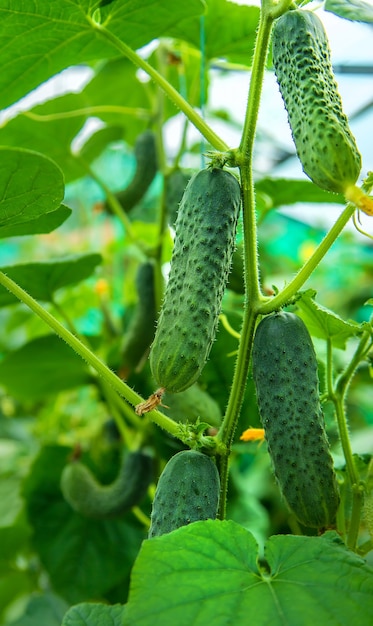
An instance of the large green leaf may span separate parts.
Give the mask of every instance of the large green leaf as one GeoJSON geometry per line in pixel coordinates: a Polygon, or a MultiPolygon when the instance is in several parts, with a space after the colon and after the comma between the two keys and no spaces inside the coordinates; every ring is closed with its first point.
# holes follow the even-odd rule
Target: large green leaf
{"type": "Polygon", "coordinates": [[[206,11],[201,32],[201,22],[199,17],[192,16],[188,23],[175,25],[171,32],[172,36],[185,40],[193,44],[196,48],[200,49],[202,37],[203,39],[206,59],[225,58],[231,61],[251,65],[252,56],[259,17],[259,8],[255,6],[242,6],[226,0],[206,0],[206,11]]]}
{"type": "Polygon", "coordinates": [[[78,605],[71,607],[65,615],[61,626],[122,626],[125,614],[125,607],[121,605],[108,606],[103,604],[87,603],[83,603],[78,605]]]}
{"type": "Polygon", "coordinates": [[[24,484],[24,493],[27,503],[28,517],[33,530],[33,543],[50,578],[54,589],[71,603],[101,599],[115,587],[121,588],[120,601],[124,602],[126,598],[129,574],[144,535],[143,529],[129,513],[121,519],[95,520],[83,517],[73,511],[63,498],[60,488],[60,478],[71,449],[60,446],[47,446],[42,449],[32,465],[30,473],[24,484]]]}
{"type": "Polygon", "coordinates": [[[19,236],[37,234],[46,234],[51,232],[56,229],[65,222],[67,218],[71,215],[72,210],[66,206],[61,205],[57,209],[24,223],[6,226],[2,227],[0,231],[0,238],[19,236]]]}
{"type": "Polygon", "coordinates": [[[55,335],[46,335],[32,340],[14,351],[6,355],[0,363],[0,385],[4,386],[10,395],[16,398],[29,401],[42,398],[47,395],[90,383],[91,378],[87,366],[82,360],[71,348],[55,335]]]}
{"type": "Polygon", "coordinates": [[[201,626],[211,623],[215,626],[246,626],[250,624],[265,626],[272,624],[287,626],[313,626],[317,624],[332,626],[350,626],[356,622],[357,614],[359,626],[369,626],[373,619],[372,587],[373,571],[363,560],[347,550],[335,533],[329,533],[325,537],[275,536],[268,540],[265,549],[265,567],[259,565],[256,541],[251,534],[233,521],[208,521],[195,523],[168,534],[144,542],[133,569],[125,622],[126,626],[149,626],[154,623],[201,626]]]}
{"type": "MultiPolygon", "coordinates": [[[[87,16],[91,16],[100,4],[98,0],[0,0],[0,47],[2,51],[2,70],[0,78],[0,108],[4,108],[15,102],[34,88],[66,67],[110,57],[118,56],[118,50],[102,36],[97,34],[87,16]]],[[[187,3],[176,3],[171,0],[116,0],[100,9],[102,23],[113,33],[133,48],[139,48],[157,37],[171,35],[170,31],[176,24],[182,29],[183,21],[203,12],[202,0],[191,0],[187,3]]]]}
{"type": "MultiPolygon", "coordinates": [[[[52,302],[54,294],[57,290],[68,285],[75,284],[91,276],[97,266],[102,260],[101,255],[92,253],[77,255],[61,260],[57,260],[41,263],[32,263],[22,264],[5,267],[0,268],[3,272],[36,299],[43,301],[52,302]]],[[[0,284],[0,307],[18,302],[20,301],[0,284]]]]}
{"type": "Polygon", "coordinates": [[[4,228],[8,233],[10,228],[21,225],[27,230],[26,223],[30,221],[32,229],[36,220],[57,209],[60,205],[64,196],[64,184],[62,172],[54,162],[40,154],[26,150],[0,147],[0,237],[4,228]]]}

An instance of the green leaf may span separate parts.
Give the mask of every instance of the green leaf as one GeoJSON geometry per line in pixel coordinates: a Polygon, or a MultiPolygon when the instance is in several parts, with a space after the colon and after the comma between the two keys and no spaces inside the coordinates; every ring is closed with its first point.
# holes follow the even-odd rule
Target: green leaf
{"type": "Polygon", "coordinates": [[[55,335],[46,335],[32,340],[4,357],[0,364],[0,385],[4,386],[10,395],[20,400],[36,400],[53,393],[87,384],[91,381],[88,367],[82,360],[71,348],[55,335]]]}
{"type": "Polygon", "coordinates": [[[324,7],[325,10],[333,13],[340,17],[353,21],[357,21],[369,23],[373,23],[373,7],[371,3],[365,2],[362,0],[326,0],[324,7]]]}
{"type": "Polygon", "coordinates": [[[40,154],[26,150],[0,147],[0,237],[3,230],[22,225],[26,232],[26,223],[35,221],[45,215],[56,210],[60,205],[64,196],[64,184],[61,170],[54,162],[40,154]]]}
{"type": "Polygon", "coordinates": [[[0,238],[38,234],[47,234],[53,231],[66,221],[73,211],[64,205],[62,205],[57,209],[48,213],[47,213],[25,223],[1,228],[0,233],[0,238]]]}
{"type": "Polygon", "coordinates": [[[323,339],[330,339],[332,343],[336,348],[345,349],[347,340],[358,333],[360,329],[359,325],[354,322],[349,322],[345,321],[332,311],[315,302],[313,298],[305,292],[297,303],[300,310],[300,316],[306,324],[311,335],[323,339]]]}
{"type": "MultiPolygon", "coordinates": [[[[3,272],[36,299],[52,303],[55,291],[63,287],[81,282],[91,276],[98,264],[102,262],[102,255],[91,253],[93,254],[86,254],[76,255],[66,259],[40,263],[31,263],[15,265],[0,268],[3,272]]],[[[0,307],[20,302],[17,298],[0,285],[0,307]]]]}
{"type": "Polygon", "coordinates": [[[82,128],[88,116],[88,113],[74,114],[86,106],[85,98],[80,94],[68,94],[49,100],[45,103],[36,106],[25,113],[21,113],[6,123],[0,131],[0,140],[2,145],[14,146],[37,151],[53,160],[61,169],[64,173],[65,183],[86,175],[86,170],[73,154],[71,147],[73,141],[82,128]]]}
{"type": "Polygon", "coordinates": [[[73,511],[63,498],[60,488],[60,476],[72,449],[56,445],[43,447],[34,462],[24,485],[24,495],[27,502],[28,518],[33,530],[33,543],[48,574],[54,589],[71,603],[79,603],[91,598],[102,598],[114,588],[118,587],[121,599],[126,597],[129,574],[145,533],[143,529],[129,513],[121,519],[94,520],[83,517],[73,511]]]}
{"type": "Polygon", "coordinates": [[[210,623],[216,626],[227,626],[233,623],[237,626],[279,624],[289,626],[313,626],[318,623],[333,626],[351,626],[359,614],[359,626],[369,626],[373,618],[371,595],[373,571],[363,560],[347,550],[335,532],[324,537],[274,536],[268,540],[265,550],[266,567],[259,566],[256,542],[251,534],[233,521],[209,521],[197,522],[173,532],[144,542],[133,568],[125,624],[129,626],[149,626],[157,615],[157,623],[182,625],[204,626],[210,623]]]}
{"type": "MultiPolygon", "coordinates": [[[[252,56],[259,17],[259,8],[254,6],[242,6],[226,0],[206,0],[206,13],[204,17],[204,25],[205,55],[207,59],[224,58],[230,61],[251,65],[252,56]]],[[[193,16],[188,22],[181,24],[176,23],[171,31],[172,36],[190,42],[199,50],[201,43],[201,23],[199,17],[193,16]]]]}
{"type": "Polygon", "coordinates": [[[44,593],[35,593],[31,595],[27,604],[24,615],[23,615],[15,621],[8,626],[39,626],[43,625],[48,626],[61,626],[61,620],[68,606],[64,600],[52,592],[46,592],[44,593]]]}
{"type": "MultiPolygon", "coordinates": [[[[71,0],[67,2],[34,2],[34,0],[2,0],[0,8],[0,48],[2,52],[2,72],[0,78],[0,110],[5,108],[63,69],[70,66],[118,56],[118,50],[94,29],[89,17],[99,5],[98,0],[71,0]]],[[[182,23],[194,15],[200,15],[203,11],[203,3],[199,0],[191,0],[187,3],[176,3],[170,0],[144,0],[140,3],[136,0],[118,0],[100,8],[101,22],[128,45],[135,49],[143,46],[156,37],[171,35],[170,31],[177,23],[182,29],[182,23]]]]}
{"type": "Polygon", "coordinates": [[[259,205],[267,210],[281,206],[294,204],[299,202],[310,203],[344,203],[345,201],[343,194],[333,194],[323,190],[313,183],[305,180],[274,178],[264,178],[254,183],[259,205]]]}
{"type": "Polygon", "coordinates": [[[85,603],[81,603],[81,604],[71,607],[65,615],[61,626],[122,626],[125,615],[125,607],[121,605],[108,606],[103,604],[85,603]]]}

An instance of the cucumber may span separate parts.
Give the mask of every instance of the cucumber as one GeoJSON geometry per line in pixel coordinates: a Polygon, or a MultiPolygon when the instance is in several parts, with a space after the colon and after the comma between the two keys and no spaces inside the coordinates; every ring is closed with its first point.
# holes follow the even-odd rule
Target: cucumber
{"type": "Polygon", "coordinates": [[[222,419],[222,415],[221,410],[218,404],[211,396],[195,382],[192,386],[182,392],[176,394],[170,393],[165,393],[162,399],[162,403],[165,407],[161,407],[161,411],[176,421],[183,423],[187,422],[191,423],[195,423],[198,418],[202,421],[216,427],[220,426],[222,419]]]}
{"type": "Polygon", "coordinates": [[[175,224],[179,207],[181,201],[186,187],[191,177],[190,173],[179,168],[178,168],[171,171],[168,176],[165,177],[165,198],[166,212],[168,219],[168,223],[173,226],[175,224]]]}
{"type": "Polygon", "coordinates": [[[138,297],[137,305],[127,331],[122,349],[121,370],[124,377],[127,378],[128,374],[135,369],[141,361],[152,342],[154,337],[156,322],[155,285],[154,284],[154,265],[150,262],[145,262],[139,266],[136,278],[136,289],[138,297]]]}
{"type": "Polygon", "coordinates": [[[75,511],[85,517],[98,519],[112,517],[125,513],[142,500],[146,493],[149,486],[153,479],[153,460],[150,455],[142,451],[127,453],[123,458],[120,470],[114,482],[109,485],[101,485],[89,469],[81,461],[74,461],[66,465],[62,472],[60,485],[64,498],[75,511]]]}
{"type": "MultiPolygon", "coordinates": [[[[158,168],[156,141],[154,132],[150,130],[146,130],[137,137],[134,148],[134,156],[136,163],[136,168],[133,178],[125,189],[116,193],[115,196],[121,205],[124,212],[128,213],[138,204],[145,194],[156,175],[158,168]]],[[[110,212],[110,208],[106,202],[105,209],[110,212]]]]}
{"type": "Polygon", "coordinates": [[[253,346],[253,373],[260,416],[268,445],[268,449],[279,486],[289,507],[300,523],[308,527],[327,528],[333,526],[339,502],[338,487],[325,429],[322,410],[319,399],[319,386],[316,357],[312,341],[306,326],[297,315],[287,312],[280,312],[268,316],[262,319],[257,328],[253,346]]]}
{"type": "Polygon", "coordinates": [[[304,171],[315,184],[328,191],[344,193],[348,187],[355,184],[361,171],[361,157],[347,119],[342,108],[342,103],[332,68],[328,39],[321,21],[315,13],[304,10],[291,10],[284,14],[275,22],[273,32],[273,63],[278,83],[284,102],[296,149],[304,171]]]}
{"type": "Polygon", "coordinates": [[[151,524],[148,536],[150,538],[168,533],[192,522],[216,518],[219,504],[220,481],[215,462],[211,458],[200,452],[192,450],[184,450],[171,457],[164,469],[159,479],[153,503],[151,517],[151,524]]]}
{"type": "Polygon", "coordinates": [[[221,304],[229,273],[235,244],[235,236],[241,196],[239,183],[233,175],[221,169],[203,169],[192,176],[187,186],[181,202],[175,227],[176,234],[169,279],[150,355],[150,364],[153,377],[161,388],[176,393],[188,388],[198,379],[209,355],[216,333],[221,304]]]}

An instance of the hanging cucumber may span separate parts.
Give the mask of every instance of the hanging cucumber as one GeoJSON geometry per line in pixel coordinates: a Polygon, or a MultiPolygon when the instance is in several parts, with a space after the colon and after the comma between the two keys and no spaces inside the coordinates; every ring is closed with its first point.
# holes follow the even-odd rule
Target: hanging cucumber
{"type": "Polygon", "coordinates": [[[202,170],[193,175],[187,186],[181,202],[175,227],[176,235],[169,279],[162,308],[150,354],[150,364],[153,375],[159,386],[170,392],[179,392],[189,387],[198,379],[208,357],[216,333],[221,304],[231,265],[232,255],[235,248],[235,236],[241,196],[239,183],[233,175],[221,169],[214,168],[202,170]]]}
{"type": "Polygon", "coordinates": [[[108,485],[101,485],[89,469],[81,461],[74,461],[66,465],[61,476],[61,489],[65,499],[75,511],[86,517],[99,519],[111,517],[125,513],[140,502],[145,495],[150,484],[153,479],[153,458],[148,454],[141,451],[127,453],[124,457],[117,477],[114,482],[108,485]]]}
{"type": "Polygon", "coordinates": [[[127,331],[122,351],[122,359],[121,368],[125,376],[126,374],[135,369],[144,356],[150,345],[154,336],[156,321],[156,312],[154,278],[154,265],[150,262],[146,262],[139,266],[136,278],[136,289],[138,297],[137,305],[127,331]]]}
{"type": "MultiPolygon", "coordinates": [[[[158,169],[156,141],[155,134],[150,130],[146,130],[137,137],[134,148],[134,155],[136,166],[134,175],[128,186],[123,190],[116,193],[115,196],[121,205],[124,212],[128,213],[138,204],[145,194],[156,175],[158,169]]],[[[105,207],[110,213],[110,206],[106,203],[105,207]]]]}
{"type": "Polygon", "coordinates": [[[315,184],[328,191],[343,193],[357,182],[361,169],[361,157],[354,137],[349,127],[348,120],[342,109],[342,103],[332,68],[328,39],[321,21],[315,13],[304,10],[290,10],[283,15],[274,23],[273,36],[273,62],[277,79],[287,112],[296,149],[304,171],[315,184]]]}
{"type": "Polygon", "coordinates": [[[289,507],[300,522],[308,527],[325,528],[333,526],[339,502],[338,488],[324,425],[323,415],[319,399],[319,386],[316,357],[311,338],[303,321],[293,313],[280,312],[268,316],[262,319],[257,328],[253,346],[253,375],[256,388],[259,411],[276,477],[283,495],[289,507]]]}
{"type": "Polygon", "coordinates": [[[149,538],[162,535],[193,522],[216,518],[219,504],[220,481],[215,462],[211,458],[200,452],[192,450],[186,450],[178,453],[171,458],[166,465],[159,479],[153,503],[149,533],[149,538]]]}

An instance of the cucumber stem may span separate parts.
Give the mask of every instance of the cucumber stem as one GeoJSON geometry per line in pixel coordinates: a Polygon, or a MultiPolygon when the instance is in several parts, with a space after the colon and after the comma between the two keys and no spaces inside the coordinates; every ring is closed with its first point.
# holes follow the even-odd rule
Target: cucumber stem
{"type": "MultiPolygon", "coordinates": [[[[39,317],[86,362],[110,385],[113,387],[118,394],[126,399],[128,403],[135,406],[144,400],[143,398],[124,382],[99,358],[81,341],[72,333],[67,329],[51,314],[45,309],[29,294],[1,271],[0,272],[0,284],[1,284],[27,306],[39,317]]],[[[153,409],[147,413],[147,417],[152,421],[175,437],[178,437],[179,431],[179,425],[171,419],[157,410],[153,409]]]]}
{"type": "Polygon", "coordinates": [[[102,25],[91,18],[87,17],[93,29],[112,44],[118,50],[133,63],[148,74],[154,81],[167,95],[171,100],[184,114],[215,149],[223,152],[228,150],[227,144],[219,137],[193,108],[167,80],[153,67],[126,44],[102,25]]]}
{"type": "MultiPolygon", "coordinates": [[[[257,313],[255,312],[262,296],[260,292],[258,258],[253,166],[253,149],[266,61],[273,19],[261,12],[255,45],[244,127],[238,154],[240,168],[243,208],[245,295],[245,304],[243,322],[234,375],[224,419],[217,438],[230,450],[237,425],[247,380],[253,339],[257,313]]],[[[226,502],[228,478],[228,455],[222,455],[219,459],[219,468],[221,484],[221,493],[219,509],[219,519],[224,519],[226,511],[226,502]]]]}
{"type": "Polygon", "coordinates": [[[353,455],[348,431],[347,420],[345,409],[345,400],[350,382],[359,364],[372,346],[372,330],[368,327],[362,335],[354,355],[345,369],[339,376],[333,388],[330,389],[330,397],[335,407],[336,414],[342,448],[346,464],[347,472],[352,491],[352,508],[350,522],[347,539],[347,544],[351,549],[355,550],[357,544],[363,500],[363,491],[360,482],[360,478],[353,455]]]}
{"type": "Polygon", "coordinates": [[[285,288],[273,297],[266,299],[259,303],[257,312],[261,314],[267,314],[280,309],[287,304],[296,293],[300,290],[321,261],[344,228],[355,211],[355,206],[349,202],[334,224],[325,236],[311,256],[285,288]]]}

